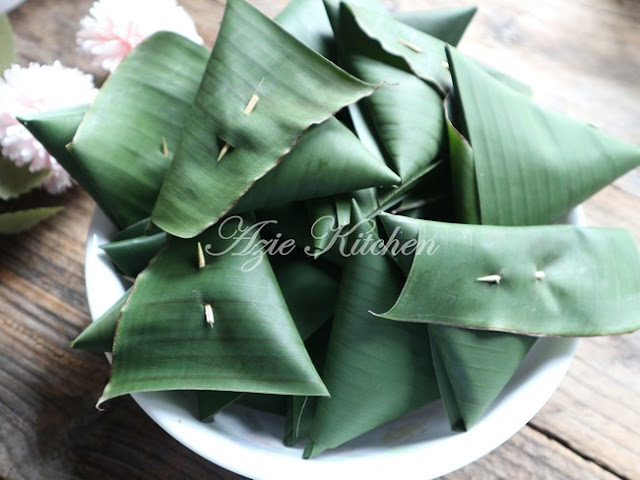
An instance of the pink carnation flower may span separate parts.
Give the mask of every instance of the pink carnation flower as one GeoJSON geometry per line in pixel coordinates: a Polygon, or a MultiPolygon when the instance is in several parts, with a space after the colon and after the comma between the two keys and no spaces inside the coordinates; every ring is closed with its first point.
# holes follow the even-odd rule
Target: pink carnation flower
{"type": "Polygon", "coordinates": [[[92,102],[97,92],[94,86],[92,77],[78,70],[64,67],[58,61],[52,65],[44,66],[32,62],[26,69],[15,64],[4,72],[4,80],[0,78],[0,144],[2,156],[12,161],[19,166],[29,166],[30,171],[50,170],[52,174],[43,182],[43,186],[49,193],[56,194],[68,189],[72,184],[71,178],[59,164],[16,118],[21,116],[80,105],[92,102]]]}
{"type": "Polygon", "coordinates": [[[145,39],[158,31],[171,31],[182,35],[199,44],[204,42],[198,34],[194,22],[184,9],[177,4],[176,0],[97,0],[90,9],[90,15],[81,20],[81,29],[77,35],[77,41],[81,48],[94,56],[96,64],[109,71],[113,71],[132,49],[145,39]]]}

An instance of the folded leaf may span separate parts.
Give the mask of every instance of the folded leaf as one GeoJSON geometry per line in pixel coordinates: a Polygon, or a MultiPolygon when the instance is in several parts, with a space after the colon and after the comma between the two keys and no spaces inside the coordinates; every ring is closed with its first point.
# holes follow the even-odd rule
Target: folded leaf
{"type": "Polygon", "coordinates": [[[278,164],[282,157],[290,151],[302,133],[312,125],[321,123],[343,107],[373,93],[374,87],[356,79],[298,41],[243,0],[230,0],[228,4],[217,41],[209,62],[183,135],[164,183],[152,216],[153,222],[170,233],[182,237],[192,237],[214,223],[233,207],[249,188],[278,164]]]}
{"type": "Polygon", "coordinates": [[[276,17],[275,21],[285,30],[298,40],[319,53],[328,59],[334,61],[336,56],[334,34],[322,0],[292,0],[287,5],[276,17]]]}
{"type": "Polygon", "coordinates": [[[477,64],[454,49],[449,48],[448,54],[454,78],[456,98],[459,102],[473,152],[482,224],[503,225],[531,225],[552,223],[565,215],[573,208],[626,172],[640,165],[640,148],[615,139],[587,125],[546,110],[536,105],[527,97],[504,85],[481,69],[477,64]]]}
{"type": "Polygon", "coordinates": [[[640,255],[633,239],[627,231],[615,229],[581,228],[567,225],[531,227],[501,227],[455,224],[403,219],[403,223],[415,221],[419,231],[418,240],[426,248],[416,256],[404,289],[393,308],[381,316],[388,319],[518,333],[539,336],[584,336],[626,333],[640,328],[640,255]]]}
{"type": "Polygon", "coordinates": [[[206,64],[207,50],[177,34],[161,32],[143,42],[125,59],[108,79],[81,124],[69,149],[85,174],[78,181],[85,186],[102,209],[120,229],[150,216],[164,176],[171,159],[171,153],[176,147],[206,64]]]}
{"type": "Polygon", "coordinates": [[[459,43],[469,24],[475,15],[478,7],[470,6],[436,9],[414,12],[399,12],[395,14],[395,18],[411,27],[441,40],[455,46],[459,43]]]}
{"type": "Polygon", "coordinates": [[[241,198],[232,211],[237,212],[251,211],[257,208],[269,208],[295,201],[344,193],[367,187],[390,186],[400,183],[400,178],[388,168],[384,162],[371,154],[351,131],[332,116],[322,124],[311,127],[279,165],[264,176],[241,198]]]}
{"type": "MultiPolygon", "coordinates": [[[[338,284],[330,270],[315,262],[298,258],[276,257],[272,262],[275,275],[301,339],[306,340],[331,318],[334,309],[338,284]]],[[[232,392],[210,391],[199,391],[197,394],[200,419],[210,419],[221,410],[241,397],[242,393],[232,392]]],[[[311,355],[314,364],[318,369],[318,364],[311,355]]]]}
{"type": "Polygon", "coordinates": [[[429,325],[429,333],[432,343],[433,356],[439,385],[452,428],[456,430],[467,430],[477,423],[502,391],[536,341],[535,337],[530,337],[499,332],[476,331],[433,325],[429,325]]]}
{"type": "Polygon", "coordinates": [[[66,147],[71,142],[88,107],[83,105],[63,109],[32,114],[17,118],[45,148],[78,183],[82,185],[93,198],[98,192],[91,179],[86,173],[83,167],[70,153],[66,147]]]}
{"type": "Polygon", "coordinates": [[[341,18],[339,44],[343,60],[352,73],[370,83],[384,83],[375,93],[364,101],[377,137],[395,169],[405,182],[434,161],[438,154],[443,138],[443,124],[442,98],[439,93],[421,79],[405,69],[403,60],[386,52],[375,39],[370,38],[362,32],[351,11],[343,8],[341,18]]]}
{"type": "Polygon", "coordinates": [[[167,390],[212,390],[299,395],[328,395],[327,391],[315,370],[300,338],[267,259],[253,265],[253,270],[246,272],[247,254],[260,246],[258,235],[238,240],[233,239],[235,229],[241,225],[228,223],[228,230],[211,229],[196,239],[186,240],[172,238],[152,263],[137,279],[130,298],[121,312],[114,343],[112,377],[98,403],[132,392],[167,390]],[[208,254],[205,268],[198,268],[197,241],[201,242],[208,254]],[[210,326],[206,321],[215,319],[210,326]]]}
{"type": "MultiPolygon", "coordinates": [[[[305,458],[312,457],[327,449],[336,447],[372,429],[419,407],[438,397],[438,391],[432,363],[427,329],[422,325],[387,321],[374,317],[369,311],[391,304],[399,291],[402,281],[400,273],[387,257],[373,254],[363,254],[350,257],[345,266],[322,377],[331,393],[331,398],[319,399],[309,442],[304,453],[305,458]]],[[[360,226],[353,231],[352,242],[359,234],[370,235],[373,242],[378,239],[370,224],[362,223],[362,214],[357,208],[352,212],[353,224],[360,226]]]]}
{"type": "Polygon", "coordinates": [[[16,234],[29,229],[48,218],[60,212],[64,208],[60,207],[45,207],[41,208],[36,208],[4,213],[0,213],[0,235],[5,235],[16,234]]]}
{"type": "Polygon", "coordinates": [[[430,85],[443,96],[447,93],[451,85],[451,76],[447,68],[444,42],[432,36],[419,31],[395,19],[388,13],[384,14],[349,2],[341,4],[340,17],[340,34],[337,39],[339,43],[346,41],[346,35],[350,35],[351,29],[346,31],[342,30],[344,19],[350,17],[354,20],[361,32],[371,39],[377,42],[386,53],[401,60],[408,70],[412,72],[430,85]]]}
{"type": "Polygon", "coordinates": [[[476,176],[473,151],[468,141],[456,127],[452,118],[454,106],[446,99],[445,104],[445,110],[448,138],[449,160],[452,182],[452,193],[454,216],[458,222],[470,224],[480,224],[480,215],[476,176]]]}
{"type": "MultiPolygon", "coordinates": [[[[429,324],[429,332],[433,361],[440,391],[453,430],[465,430],[472,427],[482,416],[498,396],[517,370],[521,362],[536,340],[536,338],[499,332],[475,331],[429,324]]],[[[405,217],[385,215],[381,219],[389,236],[398,240],[400,247],[419,237],[420,222],[405,217]]],[[[410,272],[415,256],[410,254],[398,254],[394,258],[406,276],[410,272]]]]}
{"type": "Polygon", "coordinates": [[[122,240],[102,245],[100,247],[107,255],[112,262],[121,273],[131,278],[135,278],[138,274],[144,270],[151,260],[158,252],[166,242],[166,233],[158,233],[153,235],[136,237],[132,239],[122,240]]]}
{"type": "Polygon", "coordinates": [[[131,294],[131,288],[125,294],[106,311],[101,317],[90,323],[76,339],[71,344],[72,348],[100,352],[112,352],[114,335],[120,312],[131,294]]]}

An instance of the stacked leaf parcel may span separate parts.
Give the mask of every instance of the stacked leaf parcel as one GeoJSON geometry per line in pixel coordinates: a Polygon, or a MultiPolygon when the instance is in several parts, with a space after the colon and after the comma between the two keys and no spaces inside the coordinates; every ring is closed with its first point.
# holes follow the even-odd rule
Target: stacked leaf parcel
{"type": "Polygon", "coordinates": [[[76,339],[74,347],[113,352],[112,376],[98,404],[133,391],[197,390],[201,419],[208,419],[233,401],[287,413],[286,444],[307,440],[307,459],[442,397],[454,430],[470,429],[492,404],[539,336],[586,336],[628,333],[640,327],[640,260],[636,244],[626,231],[552,224],[611,181],[640,164],[640,150],[581,123],[543,109],[531,101],[527,87],[472,60],[455,48],[475,9],[450,9],[394,16],[374,2],[296,0],[273,22],[242,0],[229,0],[213,53],[174,34],[159,33],[138,47],[106,82],[94,104],[22,120],[84,187],[121,232],[104,248],[122,274],[136,281],[123,298],[76,339]],[[293,252],[273,252],[261,262],[247,263],[269,240],[295,239],[293,252]],[[364,240],[389,242],[393,238],[404,244],[428,242],[428,249],[361,249],[364,240]],[[343,236],[334,241],[338,225],[343,236]]]}

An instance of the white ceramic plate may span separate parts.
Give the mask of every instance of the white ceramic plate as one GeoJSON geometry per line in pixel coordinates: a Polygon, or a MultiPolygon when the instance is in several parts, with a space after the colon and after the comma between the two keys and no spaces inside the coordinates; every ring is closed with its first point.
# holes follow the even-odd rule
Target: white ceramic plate
{"type": "MultiPolygon", "coordinates": [[[[464,433],[451,433],[442,402],[438,401],[418,411],[368,433],[339,448],[322,454],[317,460],[301,460],[304,444],[293,448],[282,445],[284,418],[233,405],[218,415],[214,423],[201,423],[195,417],[196,405],[194,396],[183,392],[163,392],[132,395],[139,405],[164,430],[188,448],[210,461],[247,477],[260,480],[313,480],[365,478],[371,480],[394,478],[401,474],[403,479],[428,479],[442,476],[474,461],[496,448],[520,430],[545,404],[566,374],[578,343],[576,339],[543,338],[539,340],[526,358],[513,378],[482,420],[472,429],[464,433]]],[[[88,301],[92,319],[99,318],[126,290],[109,261],[99,248],[116,230],[98,208],[92,218],[87,241],[85,270],[88,301]]],[[[583,224],[579,209],[568,218],[569,223],[583,224]]]]}

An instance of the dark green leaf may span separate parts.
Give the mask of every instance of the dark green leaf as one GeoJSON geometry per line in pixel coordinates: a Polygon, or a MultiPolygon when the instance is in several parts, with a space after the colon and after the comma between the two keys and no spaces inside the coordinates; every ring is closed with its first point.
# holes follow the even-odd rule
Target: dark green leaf
{"type": "Polygon", "coordinates": [[[114,343],[112,376],[99,402],[132,392],[166,390],[206,390],[305,395],[327,395],[327,391],[312,365],[282,295],[267,259],[252,265],[254,270],[246,271],[250,256],[240,254],[247,248],[250,252],[261,246],[256,236],[237,241],[232,238],[239,225],[227,223],[223,234],[215,228],[192,240],[170,238],[167,245],[136,281],[130,299],[122,310],[114,343]],[[201,242],[208,254],[205,268],[198,269],[197,241],[201,242]],[[211,305],[215,318],[213,326],[206,325],[205,316],[206,304],[211,305]]]}
{"type": "Polygon", "coordinates": [[[71,344],[72,348],[86,350],[101,352],[112,352],[114,335],[120,312],[124,306],[130,295],[132,289],[129,289],[121,298],[100,317],[88,325],[85,329],[71,344]]]}
{"type": "Polygon", "coordinates": [[[640,165],[640,148],[615,139],[587,125],[543,109],[535,104],[527,97],[502,84],[485,72],[474,62],[453,49],[449,49],[449,59],[454,75],[456,98],[460,103],[473,154],[478,190],[481,220],[483,224],[502,225],[531,225],[552,223],[565,215],[574,207],[624,173],[640,165]]]}
{"type": "Polygon", "coordinates": [[[71,152],[83,170],[83,178],[76,178],[90,192],[102,209],[120,229],[150,216],[164,176],[171,159],[171,153],[176,147],[206,64],[207,50],[176,34],[163,32],[154,35],[132,51],[105,83],[94,103],[84,118],[70,147],[71,152]]]}
{"type": "Polygon", "coordinates": [[[477,11],[477,7],[471,6],[436,9],[414,12],[400,12],[395,15],[396,19],[410,26],[415,29],[455,46],[459,43],[469,24],[477,11]]]}
{"type": "MultiPolygon", "coordinates": [[[[331,398],[319,399],[309,443],[304,454],[305,458],[312,457],[327,449],[336,447],[372,429],[421,406],[438,397],[438,391],[430,353],[428,330],[422,325],[377,320],[369,311],[392,303],[402,284],[401,275],[387,257],[373,254],[363,254],[349,257],[344,271],[323,374],[323,378],[331,393],[331,398]]],[[[372,235],[371,240],[377,240],[377,234],[371,231],[371,225],[360,223],[363,218],[359,209],[352,214],[356,227],[351,238],[354,243],[359,234],[372,235]]]]}
{"type": "Polygon", "coordinates": [[[374,87],[355,79],[298,41],[243,0],[229,0],[218,38],[183,135],[168,173],[152,217],[154,223],[172,234],[183,237],[192,237],[214,223],[229,210],[250,187],[278,164],[282,157],[288,153],[302,133],[312,125],[321,123],[341,108],[373,92],[374,87]],[[255,94],[260,99],[249,114],[244,113],[255,94]],[[221,151],[226,153],[218,162],[221,151]]]}
{"type": "Polygon", "coordinates": [[[166,242],[166,233],[158,233],[150,236],[142,236],[131,239],[117,241],[102,245],[100,248],[107,254],[109,258],[121,273],[130,278],[135,278],[139,273],[143,271],[152,259],[166,242]]]}
{"type": "Polygon", "coordinates": [[[640,328],[640,255],[633,239],[626,230],[582,228],[572,226],[504,227],[452,224],[400,218],[403,223],[414,222],[419,230],[418,241],[424,242],[422,254],[416,255],[404,289],[393,309],[381,315],[388,319],[544,336],[584,336],[626,333],[640,328]],[[486,276],[501,276],[499,281],[481,281],[486,276]]]}

